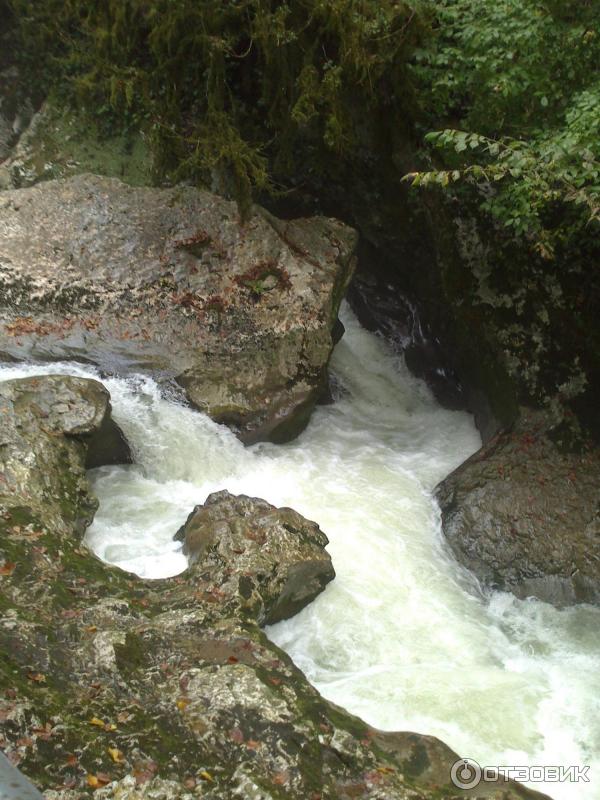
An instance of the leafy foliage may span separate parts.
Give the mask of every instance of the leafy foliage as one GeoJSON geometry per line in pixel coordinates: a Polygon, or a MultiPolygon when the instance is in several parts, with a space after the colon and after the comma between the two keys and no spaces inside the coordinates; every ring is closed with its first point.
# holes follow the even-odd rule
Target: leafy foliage
{"type": "Polygon", "coordinates": [[[435,44],[416,53],[414,72],[425,88],[429,88],[427,118],[432,127],[441,121],[453,125],[425,136],[426,141],[443,151],[444,168],[409,176],[415,185],[438,185],[445,187],[463,179],[483,189],[482,208],[518,235],[534,236],[539,251],[550,258],[557,240],[565,238],[566,228],[556,224],[557,206],[573,203],[579,213],[569,215],[570,235],[581,235],[600,221],[600,82],[597,76],[600,63],[600,6],[587,0],[558,3],[553,0],[504,0],[494,3],[483,3],[478,0],[441,0],[437,18],[439,30],[435,44]]]}
{"type": "Polygon", "coordinates": [[[600,380],[597,311],[600,300],[599,246],[600,198],[600,4],[589,0],[438,0],[433,25],[436,35],[413,54],[412,75],[421,89],[423,115],[420,124],[423,136],[422,169],[404,176],[415,187],[437,187],[454,218],[462,268],[467,265],[469,278],[456,299],[462,317],[494,341],[493,359],[500,361],[514,380],[522,402],[545,406],[577,438],[577,422],[600,435],[596,410],[600,380]]]}

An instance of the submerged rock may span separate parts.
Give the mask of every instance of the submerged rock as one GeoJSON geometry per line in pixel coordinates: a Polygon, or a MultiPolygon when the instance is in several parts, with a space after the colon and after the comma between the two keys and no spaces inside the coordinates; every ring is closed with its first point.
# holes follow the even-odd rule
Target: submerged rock
{"type": "Polygon", "coordinates": [[[242,607],[254,607],[253,613],[260,624],[271,624],[294,615],[318,595],[335,576],[330,556],[325,550],[328,540],[316,523],[309,521],[290,508],[276,508],[261,499],[232,495],[226,491],[210,494],[204,505],[196,507],[175,537],[184,542],[184,553],[203,570],[207,570],[220,585],[220,590],[231,594],[242,607]]]}
{"type": "Polygon", "coordinates": [[[131,187],[115,179],[81,175],[71,179],[47,182],[31,188],[0,193],[0,358],[73,359],[88,361],[113,372],[146,371],[178,380],[192,404],[233,429],[247,443],[265,439],[283,441],[293,438],[306,425],[312,409],[327,386],[327,364],[333,347],[332,334],[342,297],[353,270],[356,233],[341,223],[323,217],[282,222],[257,207],[250,221],[241,224],[234,204],[208,192],[189,187],[164,189],[131,187]]]}
{"type": "Polygon", "coordinates": [[[522,598],[532,596],[559,606],[580,602],[600,602],[600,452],[592,449],[582,454],[563,453],[551,438],[546,417],[541,412],[524,412],[512,431],[496,437],[456,470],[438,486],[436,492],[442,511],[443,531],[457,558],[486,584],[512,592],[522,598]]]}
{"type": "MultiPolygon", "coordinates": [[[[188,547],[198,558],[181,577],[147,582],[101,562],[81,544],[82,527],[91,520],[96,506],[84,471],[92,433],[100,428],[103,414],[89,396],[98,397],[96,382],[51,376],[2,384],[0,453],[6,478],[0,481],[0,744],[10,761],[31,778],[49,800],[77,800],[93,793],[103,800],[148,800],[182,798],[281,800],[432,800],[457,796],[448,779],[455,754],[436,740],[414,734],[389,734],[378,731],[323,699],[286,655],[267,639],[258,624],[278,606],[277,593],[280,550],[263,543],[267,556],[260,555],[253,539],[244,539],[245,554],[232,551],[237,534],[249,530],[247,520],[267,516],[270,544],[284,545],[327,564],[322,548],[325,540],[316,527],[289,511],[274,511],[265,503],[218,493],[190,518],[188,547]],[[244,576],[257,583],[261,602],[232,602],[244,576]],[[208,516],[209,542],[194,521],[208,516]],[[216,525],[226,508],[226,526],[216,525]],[[271,558],[270,573],[260,578],[271,558]]],[[[485,797],[507,800],[542,797],[511,782],[486,786],[485,797]]],[[[295,595],[294,605],[309,602],[295,595]]]]}

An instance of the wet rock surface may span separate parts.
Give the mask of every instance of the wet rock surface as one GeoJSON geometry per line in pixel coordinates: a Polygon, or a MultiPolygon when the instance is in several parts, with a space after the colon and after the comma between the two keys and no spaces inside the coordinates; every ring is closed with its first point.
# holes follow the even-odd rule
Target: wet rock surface
{"type": "Polygon", "coordinates": [[[81,175],[67,180],[50,181],[28,189],[4,191],[0,196],[0,357],[7,359],[79,359],[113,372],[144,371],[180,381],[190,402],[220,422],[230,425],[246,443],[266,439],[285,442],[303,429],[317,400],[324,393],[338,307],[353,270],[356,235],[350,228],[332,219],[320,217],[282,222],[258,207],[249,221],[241,224],[235,205],[210,193],[189,187],[165,189],[131,187],[115,179],[81,175]]]}
{"type": "Polygon", "coordinates": [[[272,624],[293,615],[318,595],[335,576],[330,556],[325,550],[328,540],[316,523],[309,521],[290,508],[277,509],[262,499],[231,495],[227,490],[209,495],[204,505],[196,507],[175,537],[184,542],[184,551],[192,563],[199,561],[214,571],[233,571],[230,577],[223,576],[221,591],[230,591],[246,604],[252,603],[257,621],[261,624],[272,624]]]}
{"type": "MultiPolygon", "coordinates": [[[[458,797],[446,778],[456,756],[437,740],[412,734],[382,734],[323,699],[284,653],[269,641],[258,626],[265,602],[242,602],[232,589],[232,575],[245,564],[253,579],[263,572],[265,555],[223,565],[190,534],[188,546],[197,559],[183,575],[169,580],[145,581],[102,563],[81,544],[82,531],[96,510],[84,469],[91,435],[103,422],[95,381],[48,377],[5,382],[0,409],[2,419],[0,512],[0,745],[9,759],[40,787],[48,800],[75,800],[92,793],[103,800],[157,798],[234,798],[324,800],[458,797]]],[[[224,503],[232,514],[236,507],[275,514],[257,501],[217,494],[206,507],[211,510],[224,503]]],[[[542,797],[513,783],[487,787],[482,796],[499,798],[542,797]]],[[[295,520],[311,551],[322,547],[325,539],[309,522],[306,534],[295,520]]]]}
{"type": "Polygon", "coordinates": [[[594,448],[580,454],[562,453],[550,434],[548,417],[542,412],[523,411],[519,421],[510,432],[496,437],[441,483],[435,491],[441,507],[444,533],[456,557],[487,585],[511,591],[520,597],[533,596],[559,606],[579,602],[599,603],[600,596],[600,452],[594,448]]]}
{"type": "Polygon", "coordinates": [[[32,515],[64,530],[66,518],[81,531],[91,522],[97,503],[87,491],[87,485],[80,465],[111,463],[128,463],[131,459],[128,446],[118,427],[110,417],[109,392],[97,381],[63,376],[46,376],[0,383],[0,463],[1,467],[0,490],[18,517],[21,499],[26,503],[21,510],[25,517],[32,515]]]}

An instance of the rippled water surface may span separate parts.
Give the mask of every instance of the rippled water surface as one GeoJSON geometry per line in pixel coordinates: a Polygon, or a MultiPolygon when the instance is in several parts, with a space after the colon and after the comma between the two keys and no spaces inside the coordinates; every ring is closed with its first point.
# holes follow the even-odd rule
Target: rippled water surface
{"type": "MultiPolygon", "coordinates": [[[[440,531],[439,512],[430,494],[437,482],[479,447],[480,440],[470,415],[441,409],[421,382],[415,379],[378,338],[362,330],[350,312],[345,312],[346,335],[335,350],[332,365],[340,390],[336,403],[316,410],[308,429],[294,442],[284,446],[262,444],[245,449],[229,431],[162,395],[149,378],[107,379],[116,418],[134,448],[135,466],[99,468],[90,475],[101,506],[85,538],[101,558],[146,577],[164,577],[184,570],[187,562],[171,538],[193,507],[218,488],[262,497],[277,505],[289,505],[318,522],[328,536],[337,578],[314,603],[293,619],[269,628],[269,636],[286,650],[325,696],[383,729],[409,729],[439,736],[462,755],[475,758],[483,765],[591,765],[591,783],[537,785],[558,800],[600,798],[600,609],[587,607],[559,610],[538,601],[522,601],[503,593],[484,595],[447,552],[440,531]]],[[[46,367],[1,367],[0,379],[55,371],[94,377],[91,369],[65,364],[46,367]]]]}

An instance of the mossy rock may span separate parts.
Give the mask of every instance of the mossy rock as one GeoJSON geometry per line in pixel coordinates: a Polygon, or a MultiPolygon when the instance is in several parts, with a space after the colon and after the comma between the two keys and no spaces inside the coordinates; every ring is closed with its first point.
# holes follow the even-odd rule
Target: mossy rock
{"type": "MultiPolygon", "coordinates": [[[[91,521],[96,505],[84,472],[91,432],[99,429],[109,398],[94,381],[53,376],[2,383],[0,456],[9,485],[0,482],[0,582],[4,621],[0,628],[0,714],[2,718],[2,747],[9,758],[52,800],[75,800],[87,795],[110,800],[202,797],[223,800],[236,796],[293,800],[352,798],[398,800],[431,800],[455,796],[448,778],[455,754],[425,736],[381,733],[324,700],[289,659],[260,631],[261,605],[243,604],[232,587],[247,569],[270,573],[274,570],[232,550],[226,564],[211,561],[210,548],[182,575],[170,580],[145,581],[102,563],[81,544],[82,528],[91,521]]],[[[227,524],[244,527],[244,510],[258,509],[287,526],[286,535],[322,552],[324,536],[293,512],[271,509],[227,496],[213,499],[207,509],[218,509],[220,502],[242,514],[237,524],[232,516],[227,524]]],[[[541,797],[510,782],[490,789],[489,797],[506,800],[541,797]]]]}
{"type": "Polygon", "coordinates": [[[116,177],[133,186],[153,185],[153,160],[141,133],[102,134],[91,117],[79,114],[71,109],[60,106],[56,100],[48,100],[33,117],[29,125],[21,134],[11,151],[7,151],[8,158],[0,167],[0,188],[21,188],[34,185],[43,181],[89,172],[110,177],[116,177]]]}

